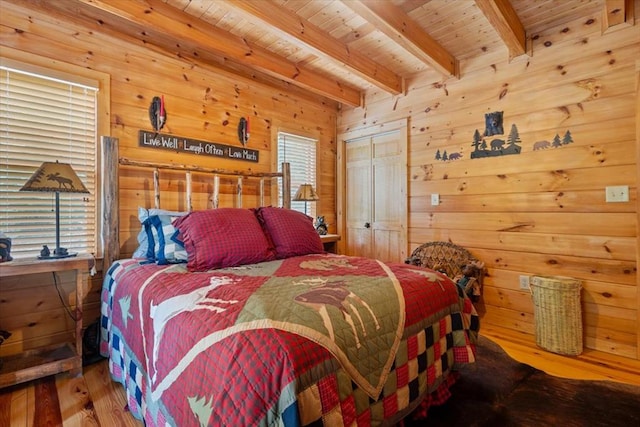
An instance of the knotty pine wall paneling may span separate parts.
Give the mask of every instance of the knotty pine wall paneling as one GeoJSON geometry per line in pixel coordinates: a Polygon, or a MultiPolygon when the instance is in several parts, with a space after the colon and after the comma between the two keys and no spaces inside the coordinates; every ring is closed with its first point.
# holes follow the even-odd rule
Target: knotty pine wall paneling
{"type": "MultiPolygon", "coordinates": [[[[195,165],[214,168],[268,172],[272,167],[272,142],[273,123],[285,124],[289,131],[316,135],[319,139],[319,214],[328,217],[331,232],[335,232],[335,139],[337,106],[335,102],[291,89],[286,91],[249,79],[241,79],[231,73],[195,60],[188,60],[116,34],[108,25],[77,21],[48,9],[46,2],[7,2],[2,3],[0,18],[0,54],[3,48],[12,48],[58,62],[72,64],[108,73],[111,77],[110,135],[119,139],[120,155],[134,160],[195,165]],[[165,99],[167,122],[162,132],[199,140],[241,146],[237,137],[237,127],[240,117],[251,117],[251,133],[248,148],[259,150],[259,163],[254,163],[138,147],[138,130],[152,131],[148,110],[153,97],[162,95],[165,99]]],[[[135,250],[137,234],[141,227],[137,219],[138,206],[153,207],[153,173],[121,165],[119,178],[120,230],[121,256],[128,256],[135,250]]],[[[35,313],[25,317],[12,317],[11,329],[24,332],[24,338],[13,339],[3,345],[3,351],[20,350],[52,342],[73,331],[73,323],[66,320],[62,308],[51,309],[34,321],[35,313]]],[[[185,210],[185,174],[161,171],[162,200],[161,207],[173,210],[185,210]]],[[[84,306],[85,326],[98,317],[102,274],[89,279],[84,306]]],[[[213,177],[194,173],[193,180],[194,209],[205,209],[211,206],[213,177]]],[[[221,206],[234,206],[235,183],[221,178],[221,206]]],[[[42,296],[43,302],[60,305],[50,280],[43,280],[41,288],[32,291],[42,296]]],[[[257,205],[257,184],[245,181],[244,208],[257,205]]],[[[23,304],[30,294],[11,287],[10,304],[23,304]]]]}
{"type": "Polygon", "coordinates": [[[552,275],[575,277],[583,282],[582,302],[585,349],[636,360],[640,359],[640,294],[638,274],[638,101],[638,57],[640,50],[640,24],[634,24],[602,35],[600,13],[532,35],[532,56],[520,56],[509,61],[506,47],[461,61],[461,79],[444,78],[429,71],[408,78],[406,96],[390,96],[374,89],[366,94],[365,107],[343,109],[338,118],[338,141],[343,133],[403,118],[409,117],[409,251],[425,241],[442,240],[462,245],[486,263],[488,273],[481,302],[476,306],[482,317],[481,330],[497,329],[515,338],[534,335],[534,311],[530,292],[519,288],[519,276],[552,275]],[[486,138],[488,143],[495,138],[506,140],[515,123],[523,150],[517,155],[471,159],[474,131],[485,132],[484,113],[504,111],[504,134],[486,138]],[[605,186],[628,185],[631,193],[629,203],[605,203],[605,186]],[[570,130],[573,142],[557,148],[533,149],[535,141],[552,141],[557,133],[561,139],[570,130]],[[436,153],[461,153],[459,160],[436,160],[436,153]],[[440,205],[430,206],[431,193],[440,194],[440,205]]]}

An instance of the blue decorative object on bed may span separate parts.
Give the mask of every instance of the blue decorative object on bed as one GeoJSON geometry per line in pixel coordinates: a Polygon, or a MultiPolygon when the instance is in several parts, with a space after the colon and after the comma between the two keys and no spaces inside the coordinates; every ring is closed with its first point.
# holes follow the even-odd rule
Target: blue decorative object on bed
{"type": "Polygon", "coordinates": [[[177,237],[176,229],[172,226],[174,220],[185,215],[189,212],[181,212],[158,209],[147,209],[140,207],[138,209],[138,218],[142,226],[137,236],[138,246],[133,254],[133,258],[143,258],[150,261],[154,261],[161,265],[178,262],[187,262],[187,254],[183,244],[177,237]]]}

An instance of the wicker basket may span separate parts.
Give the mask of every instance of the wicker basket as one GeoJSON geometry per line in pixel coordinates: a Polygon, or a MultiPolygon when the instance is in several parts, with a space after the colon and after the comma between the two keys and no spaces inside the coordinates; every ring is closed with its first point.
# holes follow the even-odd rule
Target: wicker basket
{"type": "Polygon", "coordinates": [[[583,342],[580,293],[581,289],[581,282],[571,278],[563,277],[552,277],[534,276],[530,287],[533,299],[536,344],[542,348],[552,352],[567,355],[579,355],[583,349],[583,342]]]}

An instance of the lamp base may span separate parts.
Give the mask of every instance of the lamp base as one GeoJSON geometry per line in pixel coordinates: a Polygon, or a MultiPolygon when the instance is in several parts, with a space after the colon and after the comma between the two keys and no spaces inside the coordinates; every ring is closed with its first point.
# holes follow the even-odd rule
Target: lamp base
{"type": "Polygon", "coordinates": [[[70,253],[67,249],[58,246],[52,253],[49,249],[47,245],[43,245],[43,249],[42,249],[38,258],[42,260],[51,259],[58,259],[62,258],[75,257],[78,253],[70,253]]]}
{"type": "Polygon", "coordinates": [[[57,259],[73,257],[77,256],[77,253],[67,253],[65,254],[51,254],[46,256],[40,255],[37,258],[41,260],[53,259],[57,259]]]}

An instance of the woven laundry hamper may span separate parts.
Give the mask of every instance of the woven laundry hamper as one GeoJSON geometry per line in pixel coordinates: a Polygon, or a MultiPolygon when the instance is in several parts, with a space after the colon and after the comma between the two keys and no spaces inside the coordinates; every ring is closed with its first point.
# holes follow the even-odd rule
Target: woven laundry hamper
{"type": "Polygon", "coordinates": [[[534,306],[534,317],[536,344],[542,348],[552,352],[567,355],[579,355],[583,349],[582,317],[581,312],[581,282],[567,277],[554,277],[534,276],[530,285],[534,306]]]}

